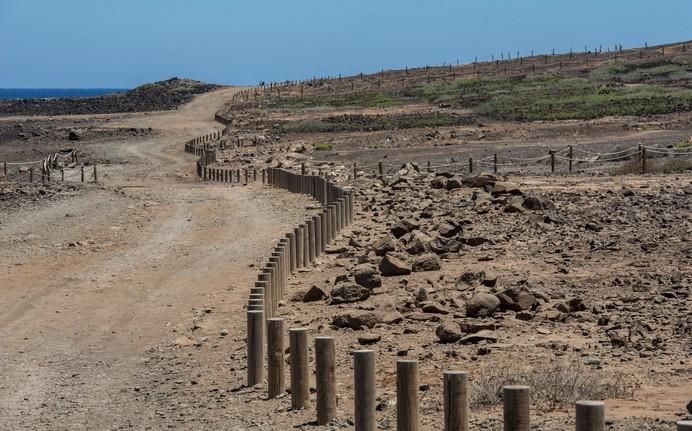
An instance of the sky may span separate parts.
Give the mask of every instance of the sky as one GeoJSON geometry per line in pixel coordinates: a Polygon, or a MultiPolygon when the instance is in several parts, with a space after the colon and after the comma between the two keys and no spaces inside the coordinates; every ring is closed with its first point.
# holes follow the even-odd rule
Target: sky
{"type": "Polygon", "coordinates": [[[511,55],[574,50],[622,45],[632,47],[692,39],[689,23],[692,12],[692,0],[674,0],[656,2],[644,0],[328,0],[0,0],[0,88],[130,88],[145,83],[177,76],[224,84],[254,85],[258,82],[375,72],[381,70],[484,59],[511,51],[511,55]]]}

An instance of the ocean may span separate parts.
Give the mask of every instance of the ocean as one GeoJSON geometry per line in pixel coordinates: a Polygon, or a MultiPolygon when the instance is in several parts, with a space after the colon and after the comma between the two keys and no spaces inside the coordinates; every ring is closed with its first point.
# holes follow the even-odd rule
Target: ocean
{"type": "Polygon", "coordinates": [[[40,99],[63,98],[78,98],[100,96],[106,94],[119,93],[127,91],[129,89],[103,88],[65,89],[67,88],[55,89],[41,89],[37,88],[15,89],[6,89],[0,88],[0,100],[7,99],[40,99]]]}

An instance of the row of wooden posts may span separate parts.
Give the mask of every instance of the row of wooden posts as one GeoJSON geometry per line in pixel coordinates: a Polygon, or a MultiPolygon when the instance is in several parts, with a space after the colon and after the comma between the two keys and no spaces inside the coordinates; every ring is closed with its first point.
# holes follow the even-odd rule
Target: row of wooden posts
{"type": "MultiPolygon", "coordinates": [[[[55,170],[47,169],[43,167],[39,170],[31,166],[28,170],[28,177],[29,183],[33,183],[36,176],[39,177],[42,184],[46,184],[51,182],[55,173],[55,170]]],[[[98,182],[98,176],[97,165],[94,163],[92,175],[93,182],[98,182]]],[[[85,166],[80,166],[81,182],[86,182],[85,170],[85,166]]],[[[59,171],[60,177],[60,181],[65,181],[65,170],[62,166],[59,171]]],[[[3,173],[6,178],[8,174],[7,162],[3,162],[3,173]]]]}
{"type": "MultiPolygon", "coordinates": [[[[269,399],[277,398],[286,392],[285,363],[285,320],[276,316],[278,305],[286,292],[289,274],[310,265],[323,254],[342,229],[353,223],[355,217],[354,198],[352,191],[335,185],[319,175],[306,175],[304,165],[300,174],[276,168],[263,169],[263,182],[289,191],[308,195],[321,203],[322,211],[310,218],[280,239],[250,292],[247,308],[247,386],[264,385],[266,360],[266,385],[269,399]]],[[[351,352],[353,360],[354,396],[354,422],[356,431],[376,431],[376,369],[375,352],[371,350],[356,350],[351,352]]],[[[318,425],[325,425],[337,417],[335,341],[333,337],[316,336],[314,340],[316,385],[316,417],[318,425]]],[[[418,360],[398,360],[396,364],[397,412],[397,431],[420,431],[418,360]]],[[[310,382],[308,329],[291,327],[288,331],[289,339],[291,404],[293,409],[310,408],[310,382]]],[[[463,371],[445,371],[442,375],[444,427],[445,431],[469,431],[469,399],[468,374],[463,371]]],[[[503,415],[505,431],[530,431],[530,387],[513,385],[503,387],[503,415]]],[[[602,401],[577,401],[575,407],[576,431],[605,431],[605,407],[602,401]]],[[[213,140],[212,136],[189,142],[185,150],[198,155],[196,147],[213,140]]],[[[682,421],[677,424],[677,431],[692,431],[692,421],[682,421]]],[[[208,150],[198,153],[204,157],[208,150]]]]}

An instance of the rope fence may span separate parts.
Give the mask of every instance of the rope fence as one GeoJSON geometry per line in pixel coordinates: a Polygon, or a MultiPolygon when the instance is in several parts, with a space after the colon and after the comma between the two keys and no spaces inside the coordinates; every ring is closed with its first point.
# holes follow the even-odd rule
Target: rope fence
{"type": "Polygon", "coordinates": [[[2,173],[5,178],[11,178],[16,181],[33,183],[35,180],[45,184],[50,183],[55,180],[64,181],[80,175],[80,182],[86,182],[91,179],[94,182],[98,182],[97,163],[93,164],[89,178],[86,178],[84,171],[86,166],[82,165],[78,168],[71,168],[65,169],[65,164],[64,160],[69,160],[69,163],[76,165],[80,162],[77,151],[73,149],[68,152],[58,152],[52,153],[40,160],[21,162],[2,162],[2,173]],[[12,167],[18,167],[14,173],[10,172],[12,167]]]}

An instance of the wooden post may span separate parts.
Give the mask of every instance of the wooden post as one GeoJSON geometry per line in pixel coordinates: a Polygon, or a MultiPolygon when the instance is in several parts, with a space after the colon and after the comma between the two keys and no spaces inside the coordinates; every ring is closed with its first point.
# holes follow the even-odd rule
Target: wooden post
{"type": "Polygon", "coordinates": [[[605,406],[603,401],[576,401],[576,431],[605,431],[605,406]]]}
{"type": "Polygon", "coordinates": [[[296,268],[299,269],[305,267],[303,258],[304,254],[303,250],[304,242],[304,231],[302,225],[295,228],[294,232],[296,240],[296,268]]]}
{"type": "Polygon", "coordinates": [[[306,170],[305,165],[304,163],[301,163],[301,175],[305,175],[306,174],[306,170]]]}
{"type": "Polygon", "coordinates": [[[645,174],[647,170],[647,165],[646,148],[642,146],[641,150],[642,170],[642,174],[645,174]]]}
{"type": "Polygon", "coordinates": [[[371,350],[357,350],[353,352],[354,364],[354,383],[355,397],[354,401],[355,431],[375,431],[375,412],[376,404],[375,381],[375,352],[371,350]]]}
{"type": "Polygon", "coordinates": [[[415,360],[397,360],[397,431],[419,431],[418,408],[418,362],[415,360]]]}
{"type": "MultiPolygon", "coordinates": [[[[33,183],[33,175],[34,169],[32,166],[29,170],[29,182],[32,183],[33,183]]],[[[82,180],[83,182],[83,179],[82,180]]]]}
{"type": "Polygon", "coordinates": [[[382,162],[378,162],[378,168],[380,177],[381,176],[383,176],[383,164],[382,162]]]}
{"type": "Polygon", "coordinates": [[[469,166],[469,173],[473,173],[473,158],[471,157],[470,156],[468,160],[469,166]]]}
{"type": "Polygon", "coordinates": [[[497,154],[494,154],[493,158],[494,162],[493,163],[493,167],[494,173],[497,173],[498,166],[497,165],[498,159],[497,154]]]}
{"type": "Polygon", "coordinates": [[[93,167],[93,172],[94,182],[98,182],[97,170],[97,166],[95,163],[93,167]]]}
{"type": "Polygon", "coordinates": [[[503,414],[504,420],[504,431],[530,431],[530,390],[529,386],[503,386],[503,396],[504,410],[503,414]]]}
{"type": "Polygon", "coordinates": [[[247,311],[247,386],[253,386],[263,381],[264,367],[263,369],[264,349],[264,315],[263,311],[253,311],[247,311]]]}
{"type": "Polygon", "coordinates": [[[61,167],[61,181],[64,182],[64,167],[61,167]]]}
{"type": "Polygon", "coordinates": [[[3,162],[3,168],[4,176],[7,177],[7,162],[5,162],[7,161],[3,162]]]}
{"type": "Polygon", "coordinates": [[[275,398],[285,392],[285,368],[284,353],[285,349],[284,340],[284,320],[281,318],[269,318],[267,322],[268,335],[267,340],[267,354],[268,376],[268,394],[269,398],[275,398]]]}
{"type": "Polygon", "coordinates": [[[335,349],[333,337],[315,337],[315,348],[317,404],[317,425],[327,425],[336,415],[336,396],[335,361],[335,349]]]}
{"type": "Polygon", "coordinates": [[[428,172],[432,172],[431,167],[431,163],[428,159],[427,164],[427,170],[428,172]]]}
{"type": "Polygon", "coordinates": [[[569,173],[572,173],[573,155],[573,147],[571,144],[569,147],[569,151],[568,155],[569,159],[568,164],[569,173]]]}
{"type": "Polygon", "coordinates": [[[309,381],[308,358],[308,340],[306,328],[291,328],[289,332],[290,366],[291,376],[291,404],[293,410],[307,408],[309,403],[309,381]]]}
{"type": "Polygon", "coordinates": [[[469,431],[468,379],[467,372],[458,371],[448,371],[443,373],[444,411],[444,431],[469,431]]]}
{"type": "Polygon", "coordinates": [[[551,169],[551,173],[554,173],[555,171],[555,154],[553,150],[549,150],[551,169]]]}
{"type": "Polygon", "coordinates": [[[688,420],[690,421],[681,421],[677,422],[677,431],[692,431],[692,420],[688,420]]]}
{"type": "Polygon", "coordinates": [[[354,181],[357,177],[357,163],[354,162],[353,167],[353,175],[354,181]]]}

